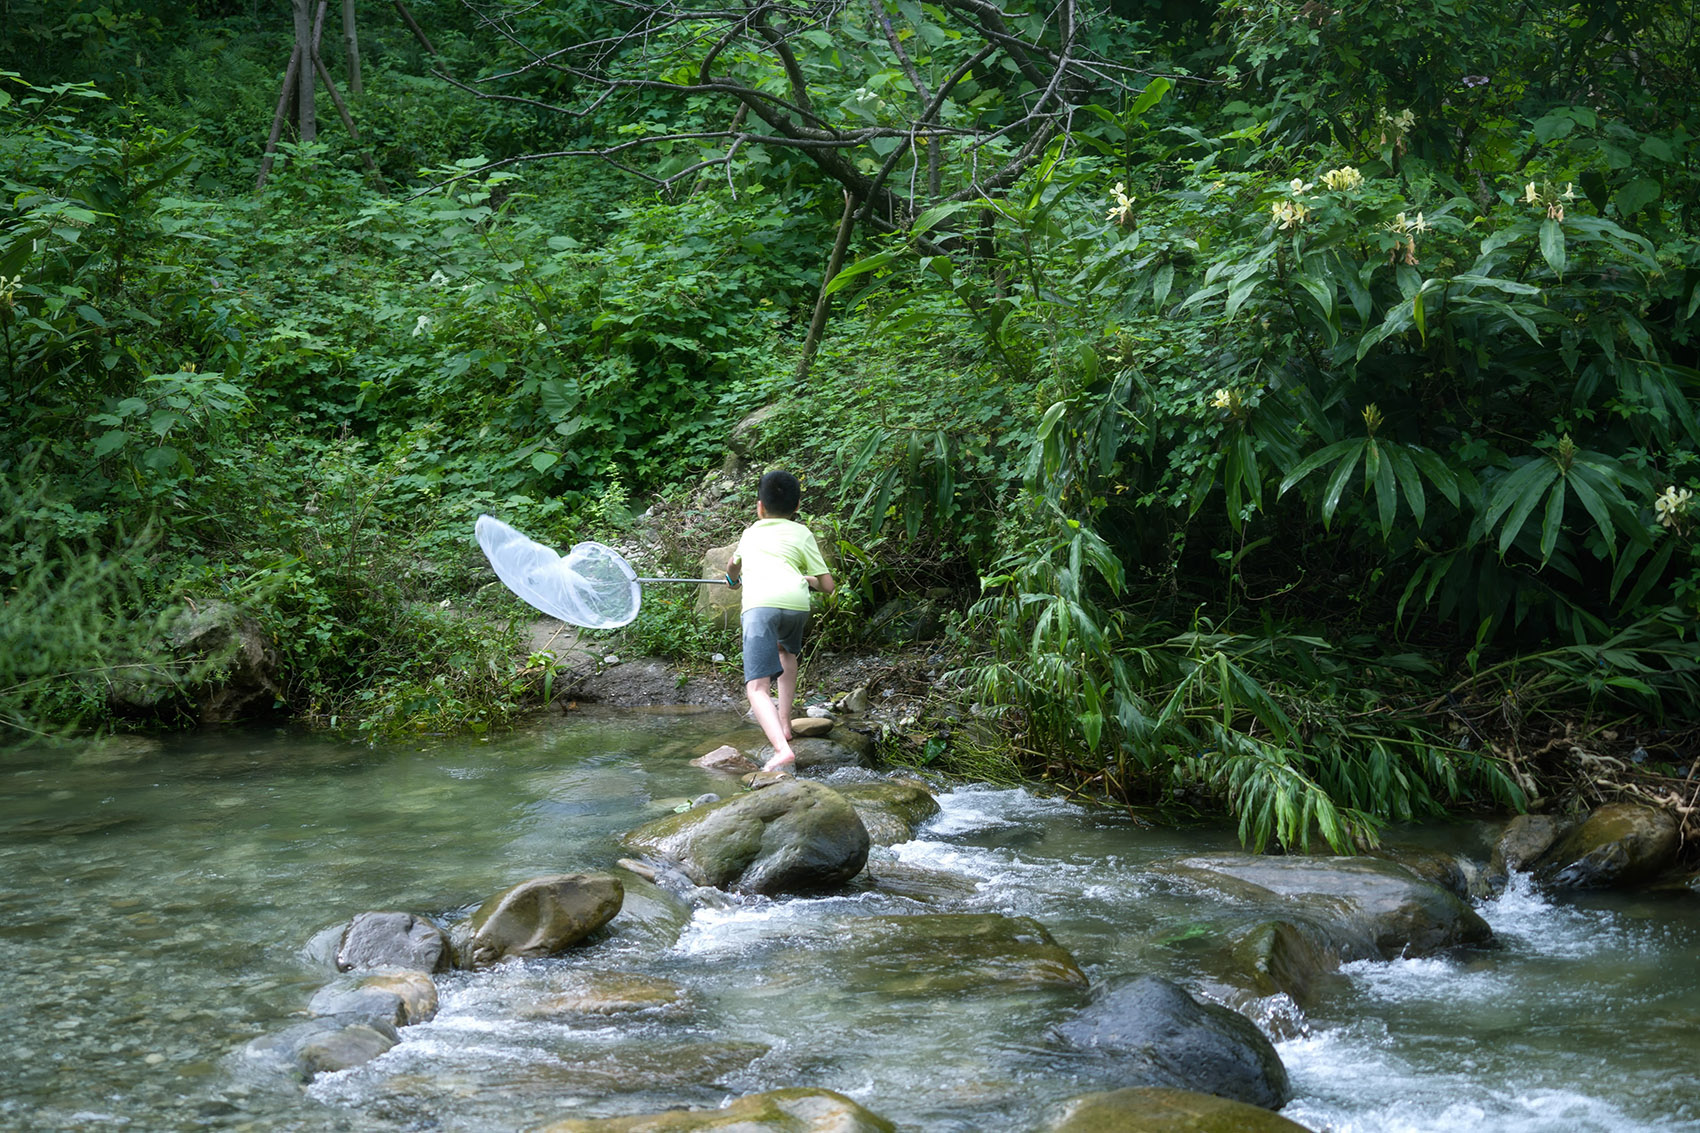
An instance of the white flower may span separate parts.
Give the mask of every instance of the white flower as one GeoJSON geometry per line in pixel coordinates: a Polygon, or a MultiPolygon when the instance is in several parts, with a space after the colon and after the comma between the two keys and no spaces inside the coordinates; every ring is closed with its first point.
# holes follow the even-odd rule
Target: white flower
{"type": "Polygon", "coordinates": [[[1692,494],[1689,489],[1678,489],[1674,485],[1667,487],[1664,493],[1655,500],[1654,507],[1658,522],[1666,528],[1677,527],[1682,519],[1687,513],[1692,494]]]}
{"type": "Polygon", "coordinates": [[[420,315],[417,319],[416,324],[412,332],[412,337],[418,337],[427,332],[430,326],[432,321],[428,315],[420,315]]]}
{"type": "Polygon", "coordinates": [[[1271,203],[1272,222],[1282,229],[1287,230],[1295,229],[1304,223],[1310,214],[1310,209],[1300,202],[1283,200],[1271,203]]]}
{"type": "Polygon", "coordinates": [[[448,278],[445,273],[440,270],[434,270],[430,277],[429,284],[434,287],[440,287],[444,285],[448,282],[448,278]]]}
{"type": "Polygon", "coordinates": [[[1323,177],[1323,183],[1328,189],[1336,191],[1348,190],[1356,190],[1363,185],[1364,179],[1360,171],[1354,167],[1348,166],[1326,172],[1323,177]]]}
{"type": "Polygon", "coordinates": [[[533,329],[533,334],[542,335],[547,333],[547,326],[542,322],[538,322],[533,329]]]}
{"type": "Polygon", "coordinates": [[[1126,192],[1126,185],[1122,182],[1117,182],[1110,193],[1115,204],[1107,214],[1106,219],[1124,227],[1132,225],[1133,217],[1133,202],[1126,192]]]}
{"type": "Polygon", "coordinates": [[[1314,188],[1314,184],[1305,182],[1300,178],[1294,178],[1289,184],[1290,190],[1295,197],[1309,192],[1314,188]]]}

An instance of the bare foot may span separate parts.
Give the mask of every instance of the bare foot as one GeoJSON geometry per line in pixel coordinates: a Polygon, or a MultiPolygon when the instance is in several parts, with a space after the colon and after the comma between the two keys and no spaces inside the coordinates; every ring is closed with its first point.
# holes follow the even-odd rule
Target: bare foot
{"type": "Polygon", "coordinates": [[[795,754],[784,754],[776,755],[763,766],[763,772],[789,771],[795,767],[795,754]]]}

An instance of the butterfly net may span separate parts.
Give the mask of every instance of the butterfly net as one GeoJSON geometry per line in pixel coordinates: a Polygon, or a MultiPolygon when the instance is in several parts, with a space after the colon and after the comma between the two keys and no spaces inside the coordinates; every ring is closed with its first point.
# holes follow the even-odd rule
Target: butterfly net
{"type": "Polygon", "coordinates": [[[563,621],[586,628],[605,629],[626,625],[637,616],[642,592],[634,571],[616,551],[596,542],[575,543],[565,557],[488,515],[478,518],[475,531],[480,545],[501,581],[531,606],[563,621]]]}

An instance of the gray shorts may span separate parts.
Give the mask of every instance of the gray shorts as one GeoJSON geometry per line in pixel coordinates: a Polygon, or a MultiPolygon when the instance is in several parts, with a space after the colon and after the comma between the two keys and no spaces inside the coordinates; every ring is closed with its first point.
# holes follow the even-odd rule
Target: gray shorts
{"type": "Polygon", "coordinates": [[[746,681],[777,677],[783,672],[779,654],[780,647],[794,655],[800,654],[804,634],[810,618],[809,611],[767,607],[758,607],[742,611],[742,640],[744,675],[746,681]]]}

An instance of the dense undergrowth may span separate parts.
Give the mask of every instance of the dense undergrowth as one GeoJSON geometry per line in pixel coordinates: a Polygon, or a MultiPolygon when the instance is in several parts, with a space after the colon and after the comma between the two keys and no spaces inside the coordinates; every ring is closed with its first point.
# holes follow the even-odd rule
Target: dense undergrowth
{"type": "MultiPolygon", "coordinates": [[[[281,65],[279,29],[217,7],[109,9],[23,4],[7,35],[42,46],[32,72],[0,75],[0,179],[14,208],[0,223],[0,468],[8,495],[1,533],[0,723],[13,738],[114,722],[111,691],[127,667],[166,671],[157,624],[184,602],[229,601],[257,619],[282,656],[281,715],[372,732],[495,727],[552,691],[553,664],[519,655],[519,605],[488,576],[468,533],[486,510],[558,545],[601,536],[681,574],[729,525],[703,504],[735,424],[766,407],[741,443],[749,460],[800,470],[812,519],[837,547],[843,591],[816,619],[822,648],[864,648],[867,619],[891,598],[926,596],[950,609],[939,703],[904,757],[967,769],[992,745],[1027,773],[1114,801],[1228,808],[1250,845],[1363,844],[1388,820],[1615,790],[1691,808],[1700,680],[1695,319],[1700,299],[1693,140],[1685,123],[1694,17],[1672,4],[1609,12],[1582,4],[1506,21],[1497,4],[1405,17],[1371,4],[1299,13],[1274,0],[1175,23],[1099,19],[1085,32],[1154,64],[1143,97],[1090,104],[1017,181],[974,198],[920,200],[898,232],[855,239],[823,342],[797,377],[841,195],[809,162],[770,146],[656,192],[605,164],[491,162],[630,136],[630,122],[565,119],[526,101],[476,102],[429,75],[504,65],[477,21],[424,3],[442,57],[433,63],[398,26],[373,30],[359,122],[391,193],[378,190],[347,137],[284,145],[262,195],[251,187],[281,65]]],[[[810,71],[817,102],[872,122],[904,97],[906,71],[810,71]]],[[[688,658],[730,649],[677,602],[654,597],[627,643],[688,658]]],[[[943,68],[956,48],[926,9],[892,7],[915,57],[943,68]]],[[[656,93],[625,106],[637,120],[696,130],[715,109],[656,93]]],[[[669,176],[698,155],[684,146],[641,159],[669,176]]]]}

